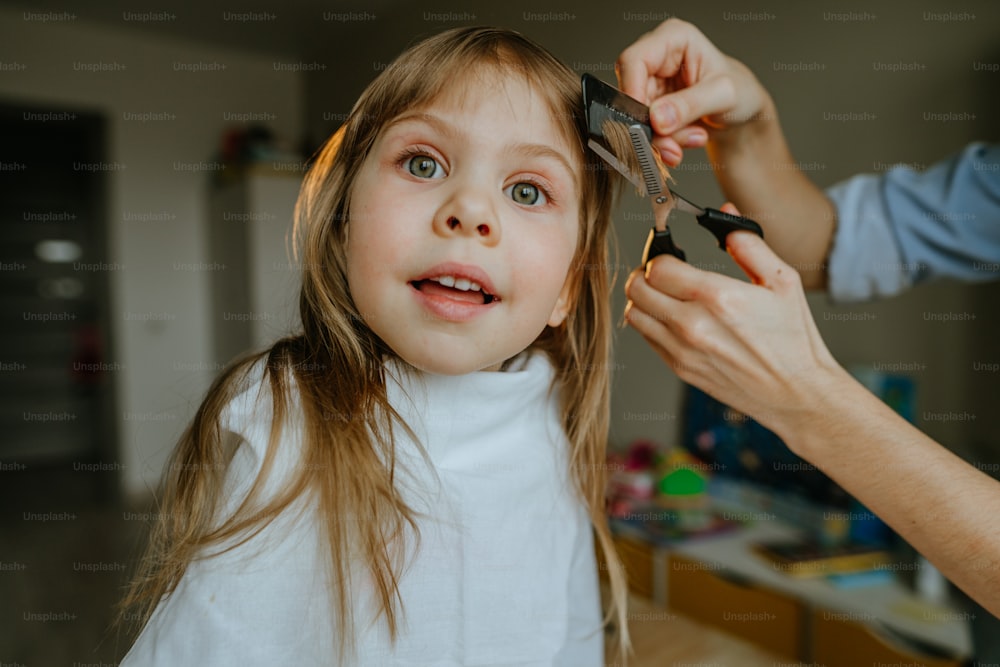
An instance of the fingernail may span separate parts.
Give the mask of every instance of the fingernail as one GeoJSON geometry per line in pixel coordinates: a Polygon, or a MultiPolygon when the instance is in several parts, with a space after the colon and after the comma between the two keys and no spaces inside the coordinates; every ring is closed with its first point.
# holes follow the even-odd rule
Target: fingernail
{"type": "Polygon", "coordinates": [[[707,133],[696,132],[691,134],[686,141],[686,147],[692,148],[705,146],[708,138],[707,133]]]}
{"type": "Polygon", "coordinates": [[[650,112],[659,126],[660,132],[667,132],[671,130],[677,122],[677,115],[675,110],[669,102],[662,101],[654,104],[650,112]]]}

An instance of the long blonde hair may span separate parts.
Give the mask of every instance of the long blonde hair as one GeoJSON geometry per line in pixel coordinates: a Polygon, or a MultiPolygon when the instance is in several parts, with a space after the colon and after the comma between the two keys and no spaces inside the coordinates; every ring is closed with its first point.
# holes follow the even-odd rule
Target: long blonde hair
{"type": "Polygon", "coordinates": [[[355,624],[349,588],[351,563],[364,563],[391,637],[397,637],[402,603],[398,589],[403,535],[416,534],[416,513],[405,504],[394,483],[396,468],[391,422],[399,417],[388,403],[383,365],[392,352],[366,325],[349,292],[346,268],[346,238],[352,187],[360,167],[383,127],[406,109],[428,103],[467,72],[488,67],[504,75],[519,74],[546,99],[557,122],[569,139],[582,173],[580,234],[573,264],[575,303],[562,326],[546,329],[532,345],[552,358],[564,429],[570,443],[570,470],[577,492],[588,508],[613,592],[609,614],[617,622],[622,653],[628,646],[624,573],[612,545],[605,514],[605,451],[609,424],[610,284],[607,240],[613,196],[611,176],[585,148],[586,131],[578,77],[543,48],[512,31],[490,28],[457,28],[429,38],[406,50],[365,89],[344,125],[325,143],[305,179],[295,211],[295,239],[302,270],[300,301],[302,334],[279,340],[269,349],[236,363],[216,380],[174,453],[166,473],[158,523],[123,606],[142,627],[162,597],[173,592],[191,561],[244,544],[305,493],[313,494],[328,543],[341,659],[352,650],[355,624]],[[226,466],[231,455],[222,439],[220,417],[225,406],[246,387],[251,367],[266,358],[265,382],[271,390],[273,419],[264,466],[249,495],[233,515],[220,522],[217,515],[226,466]],[[304,462],[280,496],[261,500],[263,482],[271,466],[282,426],[290,417],[303,419],[304,462]],[[301,415],[289,415],[292,403],[301,406],[301,415]],[[350,519],[363,511],[366,521],[350,519]]]}

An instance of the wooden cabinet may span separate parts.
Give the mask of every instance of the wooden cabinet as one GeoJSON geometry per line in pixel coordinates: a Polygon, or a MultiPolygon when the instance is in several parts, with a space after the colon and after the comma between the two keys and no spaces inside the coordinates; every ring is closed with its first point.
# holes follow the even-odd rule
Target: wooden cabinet
{"type": "Polygon", "coordinates": [[[793,598],[758,586],[748,580],[725,574],[706,563],[671,555],[669,562],[669,580],[667,592],[668,607],[672,610],[750,641],[780,656],[796,660],[805,653],[800,641],[804,635],[805,614],[802,605],[793,598]]]}
{"type": "Polygon", "coordinates": [[[615,543],[618,554],[626,573],[630,589],[642,596],[660,603],[666,602],[663,596],[664,591],[661,586],[656,586],[656,580],[661,579],[665,574],[657,571],[662,565],[663,559],[659,559],[660,563],[654,562],[656,555],[653,549],[640,542],[626,539],[616,538],[615,543]]]}
{"type": "Polygon", "coordinates": [[[967,626],[956,614],[946,614],[949,620],[937,624],[921,623],[897,611],[908,606],[919,608],[921,602],[897,583],[849,591],[837,590],[821,579],[798,579],[781,575],[761,564],[752,553],[753,536],[730,536],[703,541],[692,547],[660,548],[634,538],[615,537],[615,544],[626,571],[631,590],[661,608],[748,641],[779,658],[829,667],[860,667],[901,664],[916,667],[959,667],[972,648],[967,626]]]}
{"type": "Polygon", "coordinates": [[[811,662],[829,667],[875,667],[887,665],[906,665],[910,667],[961,667],[962,661],[927,655],[912,647],[907,647],[868,624],[850,620],[841,620],[837,614],[824,610],[815,610],[811,616],[811,662]]]}

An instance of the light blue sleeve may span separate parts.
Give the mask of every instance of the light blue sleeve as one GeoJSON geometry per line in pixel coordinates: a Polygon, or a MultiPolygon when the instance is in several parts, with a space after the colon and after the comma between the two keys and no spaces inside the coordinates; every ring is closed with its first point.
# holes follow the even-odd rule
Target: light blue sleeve
{"type": "Polygon", "coordinates": [[[895,167],[883,175],[859,175],[832,187],[826,192],[836,208],[838,220],[828,264],[830,296],[837,301],[858,301],[893,295],[921,282],[940,277],[948,277],[970,282],[1000,279],[1000,145],[970,144],[958,153],[919,172],[903,167],[895,167]]]}

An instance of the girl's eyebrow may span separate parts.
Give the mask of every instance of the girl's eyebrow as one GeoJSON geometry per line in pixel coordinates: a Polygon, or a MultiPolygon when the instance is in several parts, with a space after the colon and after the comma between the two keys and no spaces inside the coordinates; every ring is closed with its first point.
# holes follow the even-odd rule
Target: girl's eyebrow
{"type": "Polygon", "coordinates": [[[507,153],[552,160],[558,162],[571,178],[575,186],[579,186],[578,178],[576,173],[569,162],[561,152],[545,144],[531,143],[517,143],[506,146],[504,151],[507,153]]]}
{"type": "Polygon", "coordinates": [[[436,131],[450,138],[457,137],[459,134],[452,124],[433,114],[420,111],[412,111],[400,115],[390,121],[386,127],[386,131],[400,124],[417,122],[429,125],[436,131]]]}
{"type": "MultiPolygon", "coordinates": [[[[525,142],[506,145],[503,153],[514,155],[522,155],[552,160],[556,161],[567,173],[572,179],[575,186],[579,187],[579,177],[563,153],[546,144],[525,142]]],[[[451,139],[461,139],[463,135],[453,124],[438,116],[424,111],[414,111],[401,114],[387,124],[386,131],[399,124],[412,123],[423,123],[430,126],[437,132],[451,139]]]]}

